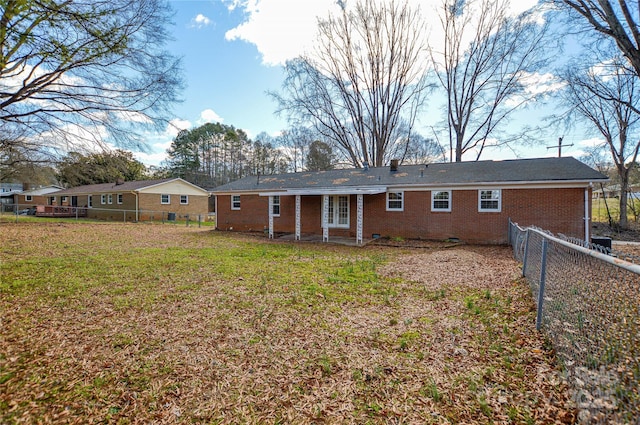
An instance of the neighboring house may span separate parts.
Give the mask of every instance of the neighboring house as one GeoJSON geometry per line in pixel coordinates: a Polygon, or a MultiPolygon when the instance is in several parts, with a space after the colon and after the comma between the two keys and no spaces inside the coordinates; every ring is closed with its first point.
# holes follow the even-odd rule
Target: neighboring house
{"type": "Polygon", "coordinates": [[[64,189],[61,186],[51,185],[35,189],[25,190],[21,192],[14,194],[13,203],[18,205],[20,209],[32,207],[38,205],[46,205],[48,197],[47,195],[64,189]]]}
{"type": "Polygon", "coordinates": [[[275,233],[291,233],[298,239],[304,234],[318,234],[327,242],[332,236],[353,237],[360,244],[365,239],[380,237],[418,238],[436,240],[456,238],[466,242],[499,244],[507,242],[509,218],[523,226],[535,225],[555,233],[589,239],[592,184],[608,180],[606,176],[571,157],[498,161],[487,161],[396,166],[361,169],[352,169],[247,177],[214,189],[218,229],[245,231],[267,231],[272,238],[275,233]]]}
{"type": "MultiPolygon", "coordinates": [[[[619,199],[621,192],[621,187],[618,183],[614,185],[599,185],[593,189],[593,199],[605,199],[614,198],[619,199]]],[[[640,187],[636,185],[629,185],[627,193],[627,197],[629,200],[636,199],[640,199],[640,187]]]]}
{"type": "Polygon", "coordinates": [[[132,221],[169,219],[182,218],[187,216],[197,220],[199,214],[204,220],[208,213],[208,204],[209,192],[180,178],[170,178],[167,179],[120,182],[88,185],[75,187],[58,191],[49,195],[46,202],[47,206],[39,210],[37,215],[56,215],[57,210],[61,216],[65,212],[72,216],[76,207],[90,218],[132,221]]]}
{"type": "Polygon", "coordinates": [[[0,212],[14,211],[14,194],[19,193],[23,190],[23,183],[10,183],[0,182],[0,212]]]}

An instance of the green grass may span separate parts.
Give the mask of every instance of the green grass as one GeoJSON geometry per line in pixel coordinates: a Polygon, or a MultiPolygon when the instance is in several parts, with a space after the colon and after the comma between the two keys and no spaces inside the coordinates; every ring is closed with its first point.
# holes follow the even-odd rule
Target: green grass
{"type": "MultiPolygon", "coordinates": [[[[497,422],[508,416],[517,422],[530,417],[530,411],[554,411],[525,403],[541,389],[535,360],[515,342],[524,337],[536,345],[528,288],[523,284],[493,288],[417,283],[383,270],[405,253],[399,249],[342,247],[325,244],[281,243],[258,237],[174,225],[46,222],[3,224],[0,271],[0,343],[0,423],[32,422],[166,423],[313,423],[424,423],[497,422]],[[499,392],[510,392],[512,404],[501,407],[494,399],[499,392]]],[[[557,401],[563,394],[548,383],[545,388],[557,401]]],[[[468,266],[471,274],[478,266],[468,266]]]]}

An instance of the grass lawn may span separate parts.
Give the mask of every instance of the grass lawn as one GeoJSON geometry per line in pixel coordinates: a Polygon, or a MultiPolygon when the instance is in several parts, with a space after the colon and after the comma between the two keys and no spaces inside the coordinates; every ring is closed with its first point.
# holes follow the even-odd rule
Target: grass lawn
{"type": "Polygon", "coordinates": [[[551,354],[535,327],[534,304],[508,247],[468,247],[417,249],[378,247],[351,248],[324,244],[280,243],[258,237],[176,225],[105,223],[25,223],[1,223],[0,274],[0,423],[269,423],[428,423],[569,423],[575,418],[551,354]]]}

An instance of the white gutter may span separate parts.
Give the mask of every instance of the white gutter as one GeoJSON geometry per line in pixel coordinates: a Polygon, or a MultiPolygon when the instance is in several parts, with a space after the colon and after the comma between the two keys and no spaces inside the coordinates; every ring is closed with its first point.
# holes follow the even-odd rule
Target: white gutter
{"type": "Polygon", "coordinates": [[[589,189],[592,185],[591,182],[589,187],[585,188],[584,194],[585,216],[584,214],[585,226],[585,236],[584,240],[587,242],[590,242],[590,231],[589,227],[590,223],[589,198],[589,189]]]}
{"type": "Polygon", "coordinates": [[[288,189],[280,191],[263,192],[259,193],[259,196],[275,196],[312,195],[342,195],[365,194],[377,194],[384,193],[388,190],[386,186],[359,186],[355,187],[334,187],[294,189],[288,189]]]}
{"type": "Polygon", "coordinates": [[[130,193],[132,193],[135,195],[136,199],[135,205],[136,215],[136,222],[139,222],[139,204],[138,191],[134,191],[130,193]]]}

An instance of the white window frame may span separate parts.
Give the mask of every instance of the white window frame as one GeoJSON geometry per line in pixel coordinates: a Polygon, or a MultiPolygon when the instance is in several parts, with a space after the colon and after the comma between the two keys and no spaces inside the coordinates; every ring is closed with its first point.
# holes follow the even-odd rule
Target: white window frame
{"type": "Polygon", "coordinates": [[[502,194],[501,189],[479,189],[478,192],[478,212],[501,212],[501,208],[502,194]],[[493,202],[497,201],[497,207],[491,208],[483,207],[483,201],[488,202],[493,202]],[[491,198],[486,198],[486,193],[491,191],[491,198]],[[497,193],[497,198],[494,198],[492,194],[497,193]]]}
{"type": "Polygon", "coordinates": [[[240,210],[241,208],[241,200],[240,195],[231,195],[231,210],[240,210]]]}
{"type": "Polygon", "coordinates": [[[188,195],[180,195],[180,204],[183,205],[188,205],[188,195]]]}
{"type": "Polygon", "coordinates": [[[113,194],[107,194],[107,202],[109,205],[113,204],[113,194]]]}
{"type": "Polygon", "coordinates": [[[386,197],[386,211],[404,211],[404,191],[396,191],[392,192],[387,192],[386,197]],[[390,207],[390,202],[400,202],[400,207],[390,207]],[[391,195],[398,196],[399,194],[399,197],[395,199],[391,199],[391,195]]]}
{"type": "Polygon", "coordinates": [[[171,201],[170,194],[161,194],[160,204],[167,205],[171,203],[171,201]],[[166,196],[166,200],[165,202],[165,198],[166,196]]]}
{"type": "Polygon", "coordinates": [[[116,196],[117,205],[118,204],[123,204],[123,195],[122,193],[118,193],[116,196]]]}
{"type": "Polygon", "coordinates": [[[452,190],[431,190],[431,212],[451,212],[451,206],[452,190]],[[444,208],[440,207],[436,207],[435,202],[442,202],[447,201],[447,207],[444,208]],[[442,193],[447,193],[447,200],[441,199],[436,199],[436,196],[442,193]]]}
{"type": "Polygon", "coordinates": [[[329,200],[327,224],[328,228],[335,228],[350,229],[350,195],[330,195],[328,198],[329,200]],[[340,200],[346,200],[346,211],[342,211],[346,214],[341,215],[340,206],[340,200]],[[347,222],[341,222],[340,224],[341,218],[347,222]]]}
{"type": "Polygon", "coordinates": [[[101,205],[107,204],[106,203],[106,194],[101,194],[101,205]]]}
{"type": "Polygon", "coordinates": [[[28,202],[32,202],[33,200],[33,196],[31,195],[25,195],[25,201],[28,202]]]}
{"type": "Polygon", "coordinates": [[[273,195],[272,198],[272,216],[277,217],[281,216],[280,215],[280,195],[273,195]]]}

